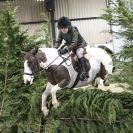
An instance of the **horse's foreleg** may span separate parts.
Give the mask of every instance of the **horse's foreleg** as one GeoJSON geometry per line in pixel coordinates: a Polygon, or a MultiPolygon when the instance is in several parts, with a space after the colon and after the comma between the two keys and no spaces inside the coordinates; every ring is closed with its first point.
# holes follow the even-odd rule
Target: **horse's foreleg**
{"type": "Polygon", "coordinates": [[[52,103],[55,109],[56,108],[59,106],[59,103],[56,97],[56,92],[61,89],[58,85],[58,84],[54,86],[53,86],[51,91],[52,97],[52,103]]]}
{"type": "Polygon", "coordinates": [[[53,86],[52,84],[48,82],[45,90],[42,95],[42,105],[41,109],[43,112],[45,116],[47,116],[49,112],[49,111],[46,106],[46,100],[49,94],[50,95],[51,94],[51,90],[53,86]]]}
{"type": "Polygon", "coordinates": [[[97,87],[100,85],[100,86],[104,86],[104,82],[103,84],[104,80],[102,79],[100,78],[102,77],[98,77],[95,79],[94,86],[97,87]]]}

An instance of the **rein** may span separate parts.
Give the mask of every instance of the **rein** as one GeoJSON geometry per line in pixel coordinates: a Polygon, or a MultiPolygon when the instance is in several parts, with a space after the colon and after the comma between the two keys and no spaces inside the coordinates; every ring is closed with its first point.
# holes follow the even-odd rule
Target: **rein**
{"type": "Polygon", "coordinates": [[[44,67],[44,70],[48,68],[54,61],[60,57],[60,55],[56,57],[45,69],[44,67]]]}
{"type": "Polygon", "coordinates": [[[55,70],[51,72],[54,72],[58,69],[60,65],[67,61],[68,59],[71,55],[71,54],[66,58],[65,58],[61,56],[63,59],[63,61],[58,65],[56,69],[53,69],[55,70]]]}
{"type": "MultiPolygon", "coordinates": [[[[62,57],[63,61],[53,70],[50,72],[53,72],[57,70],[61,64],[62,64],[68,60],[68,59],[71,55],[70,53],[69,56],[67,58],[63,57],[60,55],[55,58],[47,67],[42,70],[46,70],[57,58],[62,57]]],[[[66,64],[67,64],[67,63],[66,62],[66,64]]]]}

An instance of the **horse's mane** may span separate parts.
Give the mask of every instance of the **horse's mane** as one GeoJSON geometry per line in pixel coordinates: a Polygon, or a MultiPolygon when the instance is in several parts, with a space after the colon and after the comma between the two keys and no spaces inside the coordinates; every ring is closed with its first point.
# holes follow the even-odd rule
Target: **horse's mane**
{"type": "Polygon", "coordinates": [[[40,51],[41,49],[41,51],[46,53],[47,54],[53,54],[51,53],[55,54],[53,53],[58,53],[57,50],[58,49],[52,48],[46,48],[42,47],[44,48],[39,48],[40,51]]]}

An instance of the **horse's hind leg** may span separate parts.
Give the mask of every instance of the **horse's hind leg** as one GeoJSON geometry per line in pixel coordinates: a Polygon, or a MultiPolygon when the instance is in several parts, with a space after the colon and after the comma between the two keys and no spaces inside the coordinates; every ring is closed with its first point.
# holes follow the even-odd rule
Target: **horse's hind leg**
{"type": "Polygon", "coordinates": [[[103,82],[102,85],[107,86],[109,86],[108,80],[108,76],[110,68],[112,68],[110,65],[108,71],[106,70],[104,65],[102,63],[101,65],[101,71],[100,72],[101,82],[103,82]]]}
{"type": "Polygon", "coordinates": [[[99,85],[102,86],[109,86],[109,81],[108,83],[107,75],[103,78],[104,77],[100,78],[102,77],[97,77],[94,81],[93,86],[98,87],[99,85]]]}
{"type": "Polygon", "coordinates": [[[106,75],[103,82],[104,86],[109,86],[108,75],[106,75]]]}
{"type": "Polygon", "coordinates": [[[52,84],[48,82],[45,90],[42,95],[42,105],[41,109],[45,116],[47,116],[49,112],[49,111],[46,106],[46,100],[49,94],[50,95],[51,94],[51,90],[53,86],[52,84]]]}
{"type": "Polygon", "coordinates": [[[53,86],[51,91],[52,97],[52,103],[55,109],[56,108],[59,106],[59,103],[56,97],[56,92],[61,89],[58,85],[58,84],[54,86],[53,86]]]}

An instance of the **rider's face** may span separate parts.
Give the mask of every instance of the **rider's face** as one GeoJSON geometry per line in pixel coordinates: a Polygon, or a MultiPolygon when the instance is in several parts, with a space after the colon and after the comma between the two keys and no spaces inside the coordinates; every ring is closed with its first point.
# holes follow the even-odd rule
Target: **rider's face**
{"type": "Polygon", "coordinates": [[[64,27],[66,28],[60,28],[61,32],[65,34],[68,32],[68,27],[64,27]]]}

